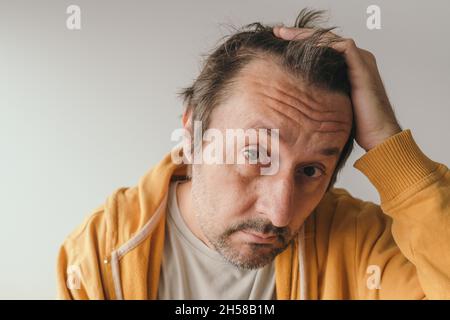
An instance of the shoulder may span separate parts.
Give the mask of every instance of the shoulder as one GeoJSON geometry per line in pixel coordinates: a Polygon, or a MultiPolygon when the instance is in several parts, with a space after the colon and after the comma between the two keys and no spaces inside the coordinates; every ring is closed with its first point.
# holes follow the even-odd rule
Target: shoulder
{"type": "Polygon", "coordinates": [[[351,238],[355,237],[357,232],[364,233],[369,231],[377,233],[382,232],[390,225],[390,218],[382,212],[380,205],[370,201],[363,200],[352,195],[348,190],[341,188],[332,188],[324,197],[315,210],[316,219],[319,229],[326,230],[336,236],[351,238]]]}
{"type": "Polygon", "coordinates": [[[89,250],[89,248],[102,253],[107,254],[116,246],[131,236],[132,230],[128,225],[133,224],[133,220],[139,219],[137,216],[139,212],[139,203],[136,188],[132,188],[122,187],[113,192],[106,200],[103,204],[91,211],[88,215],[65,239],[63,245],[72,252],[80,254],[89,250]]]}
{"type": "Polygon", "coordinates": [[[341,218],[352,219],[363,216],[367,211],[380,211],[381,209],[379,205],[371,201],[364,200],[354,196],[347,190],[342,188],[333,188],[326,193],[322,200],[317,207],[318,212],[328,211],[327,213],[333,212],[333,215],[337,215],[341,218]]]}

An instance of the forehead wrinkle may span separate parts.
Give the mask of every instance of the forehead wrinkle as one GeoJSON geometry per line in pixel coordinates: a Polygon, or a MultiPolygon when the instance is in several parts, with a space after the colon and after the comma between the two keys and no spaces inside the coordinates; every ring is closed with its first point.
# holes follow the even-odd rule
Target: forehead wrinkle
{"type": "MultiPolygon", "coordinates": [[[[279,129],[279,139],[289,144],[296,144],[298,140],[301,136],[300,131],[302,128],[305,129],[304,123],[288,116],[285,112],[282,112],[274,108],[269,107],[268,109],[270,113],[270,115],[260,119],[255,119],[248,121],[246,125],[246,130],[250,127],[257,129],[279,129]],[[286,120],[286,123],[282,124],[281,128],[277,128],[274,124],[270,119],[278,118],[278,117],[286,120]]],[[[327,130],[321,129],[320,125],[318,129],[313,129],[311,134],[317,133],[326,135],[326,134],[343,132],[346,135],[348,130],[343,129],[331,130],[327,130]]],[[[279,120],[280,122],[283,120],[279,120]]]]}
{"type": "Polygon", "coordinates": [[[303,90],[296,88],[293,90],[286,90],[286,91],[281,88],[277,86],[273,86],[271,90],[277,92],[291,100],[308,109],[313,113],[318,113],[322,114],[326,113],[335,114],[339,114],[339,111],[332,109],[326,109],[320,110],[320,106],[321,107],[327,105],[324,101],[318,101],[311,96],[308,92],[308,90],[303,90]],[[296,93],[300,92],[300,94],[296,95],[291,94],[289,91],[295,92],[296,93]],[[318,106],[319,108],[314,108],[314,106],[318,106]]]}
{"type": "MultiPolygon", "coordinates": [[[[305,129],[305,119],[308,119],[308,115],[304,115],[297,108],[286,105],[286,103],[278,100],[259,92],[259,96],[254,99],[250,96],[247,95],[247,99],[258,108],[262,105],[266,106],[266,112],[271,112],[269,118],[274,117],[280,118],[279,122],[282,122],[281,127],[289,127],[293,129],[287,131],[289,132],[285,140],[290,142],[298,140],[298,134],[294,128],[301,128],[305,129]]],[[[310,119],[314,125],[314,129],[312,131],[325,134],[326,133],[335,133],[342,132],[346,133],[348,131],[343,127],[347,127],[345,122],[334,121],[328,122],[314,119],[310,119]]],[[[281,131],[282,128],[277,128],[281,131]]]]}
{"type": "Polygon", "coordinates": [[[327,113],[337,113],[336,110],[331,109],[315,110],[318,109],[323,106],[323,102],[319,101],[310,94],[308,88],[304,87],[299,81],[296,85],[289,83],[289,85],[293,87],[290,91],[288,85],[282,88],[276,83],[268,83],[264,81],[258,80],[249,80],[261,88],[266,86],[267,90],[274,93],[278,93],[302,104],[316,112],[327,113]],[[310,106],[318,106],[318,108],[314,108],[310,106]]]}
{"type": "MultiPolygon", "coordinates": [[[[259,59],[251,62],[246,66],[244,67],[244,71],[240,73],[239,77],[245,81],[256,83],[260,87],[268,87],[272,89],[278,90],[287,95],[293,96],[297,93],[300,93],[301,98],[297,97],[299,99],[305,104],[309,104],[321,107],[324,102],[321,98],[323,96],[321,92],[315,93],[312,89],[319,91],[332,92],[331,90],[327,90],[314,85],[309,84],[299,76],[294,75],[281,65],[275,60],[265,59],[259,59]],[[283,86],[283,90],[279,87],[280,81],[283,86]]],[[[321,110],[324,112],[333,112],[332,108],[327,110],[321,110]]],[[[345,94],[339,93],[345,96],[345,94]]]]}
{"type": "Polygon", "coordinates": [[[308,132],[297,140],[296,143],[300,144],[305,146],[305,150],[311,150],[317,152],[323,151],[326,149],[331,149],[335,148],[342,149],[343,145],[341,146],[338,140],[340,137],[345,138],[343,135],[336,136],[338,135],[332,134],[327,133],[325,134],[314,131],[312,132],[308,132]],[[302,144],[301,138],[307,143],[305,145],[304,141],[302,144]]]}
{"type": "MultiPolygon", "coordinates": [[[[288,122],[293,122],[295,123],[297,128],[303,128],[304,126],[301,122],[297,120],[274,108],[270,108],[271,112],[272,112],[283,118],[286,118],[288,122]]],[[[290,136],[295,135],[295,133],[291,133],[293,134],[287,135],[289,136],[282,140],[288,141],[297,140],[290,136]]],[[[284,125],[283,127],[287,129],[287,127],[291,127],[288,125],[284,125]]],[[[280,131],[280,139],[281,137],[281,129],[283,128],[278,128],[280,131]]],[[[292,131],[288,129],[287,131],[290,132],[292,131]]]]}
{"type": "MultiPolygon", "coordinates": [[[[266,105],[273,115],[288,120],[291,125],[296,123],[295,127],[303,127],[308,118],[315,127],[313,131],[321,135],[326,134],[339,132],[346,133],[350,132],[352,119],[350,119],[352,111],[351,107],[347,109],[343,107],[339,110],[333,110],[329,108],[333,98],[333,94],[339,95],[337,103],[343,104],[345,95],[325,90],[312,86],[308,86],[299,79],[290,74],[271,61],[260,61],[254,61],[245,67],[245,72],[241,72],[239,76],[240,80],[240,90],[252,104],[261,104],[266,105]],[[290,104],[274,97],[274,95],[280,95],[290,101],[294,101],[290,104]],[[325,116],[327,118],[334,116],[329,122],[317,119],[325,116]],[[293,105],[302,105],[303,114],[293,105]],[[252,98],[252,93],[257,96],[252,98]],[[321,108],[322,110],[315,110],[321,108]]],[[[293,130],[292,135],[297,130],[293,130]]]]}
{"type": "Polygon", "coordinates": [[[346,94],[329,91],[312,85],[308,85],[301,79],[291,74],[280,66],[276,61],[264,59],[260,59],[252,62],[244,68],[246,72],[241,72],[239,76],[243,82],[242,84],[250,89],[255,88],[262,90],[268,95],[275,95],[280,94],[290,100],[292,105],[300,105],[305,109],[305,113],[310,112],[310,117],[316,119],[322,116],[337,116],[339,120],[344,120],[341,122],[351,124],[352,120],[350,119],[352,112],[352,108],[347,108],[350,110],[340,110],[325,108],[330,106],[330,99],[334,97],[328,95],[338,95],[340,100],[347,97],[346,94]],[[316,113],[317,116],[311,114],[316,113]]]}
{"type": "MultiPolygon", "coordinates": [[[[251,79],[247,79],[249,88],[248,91],[253,91],[256,93],[290,107],[303,114],[307,118],[312,121],[319,122],[333,122],[339,124],[347,125],[352,122],[343,119],[347,118],[345,113],[341,111],[328,109],[329,110],[318,110],[312,107],[307,102],[303,101],[300,96],[307,95],[306,91],[300,90],[301,94],[297,97],[279,88],[272,80],[271,83],[251,79]],[[280,98],[274,97],[278,94],[281,94],[287,101],[280,100],[280,98]]],[[[320,107],[323,104],[311,99],[307,100],[320,107]]]]}
{"type": "Polygon", "coordinates": [[[348,130],[343,129],[339,129],[337,130],[316,130],[316,132],[323,133],[336,133],[341,132],[348,133],[348,130]]]}
{"type": "MultiPolygon", "coordinates": [[[[279,139],[289,143],[296,140],[299,132],[295,132],[300,129],[298,128],[304,127],[304,124],[297,119],[289,116],[287,114],[269,106],[266,109],[266,114],[261,114],[261,117],[249,117],[245,125],[246,129],[250,128],[259,129],[279,129],[279,139]]],[[[267,101],[265,101],[263,105],[267,105],[267,101]]],[[[257,108],[260,106],[256,102],[257,108]]]]}
{"type": "MultiPolygon", "coordinates": [[[[304,117],[311,121],[316,122],[320,122],[320,123],[324,122],[328,122],[340,124],[347,124],[347,122],[338,120],[321,119],[317,119],[312,116],[300,108],[298,108],[295,106],[283,101],[279,99],[266,94],[264,92],[260,92],[258,93],[269,99],[273,100],[278,103],[281,104],[285,105],[291,109],[295,109],[295,112],[301,113],[304,117]]],[[[322,112],[315,110],[314,111],[322,115],[322,112]]],[[[302,106],[304,105],[302,104],[298,104],[302,106]]]]}

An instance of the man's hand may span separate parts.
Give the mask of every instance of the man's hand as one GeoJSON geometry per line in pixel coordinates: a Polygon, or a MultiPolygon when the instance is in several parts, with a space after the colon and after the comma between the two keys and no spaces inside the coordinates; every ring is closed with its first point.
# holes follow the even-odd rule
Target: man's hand
{"type": "MultiPolygon", "coordinates": [[[[348,68],[348,74],[351,86],[351,97],[356,126],[356,141],[362,148],[368,151],[384,141],[388,138],[402,131],[396,119],[382,82],[377,66],[375,57],[371,52],[357,47],[354,40],[341,38],[343,40],[330,43],[330,47],[344,54],[348,68]]],[[[275,27],[273,31],[276,36],[285,40],[296,40],[308,37],[315,31],[311,29],[307,29],[280,27],[275,27]]],[[[329,37],[338,37],[330,32],[329,37]]]]}

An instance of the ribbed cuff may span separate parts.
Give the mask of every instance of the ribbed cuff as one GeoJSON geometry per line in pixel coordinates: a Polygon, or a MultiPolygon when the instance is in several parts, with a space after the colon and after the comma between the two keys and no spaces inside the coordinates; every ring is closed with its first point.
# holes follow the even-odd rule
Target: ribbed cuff
{"type": "Polygon", "coordinates": [[[378,191],[382,203],[389,201],[421,180],[432,173],[437,168],[438,164],[427,157],[420,149],[417,145],[412,136],[411,131],[407,129],[389,138],[381,144],[370,150],[356,161],[353,166],[362,172],[368,178],[378,191]]]}

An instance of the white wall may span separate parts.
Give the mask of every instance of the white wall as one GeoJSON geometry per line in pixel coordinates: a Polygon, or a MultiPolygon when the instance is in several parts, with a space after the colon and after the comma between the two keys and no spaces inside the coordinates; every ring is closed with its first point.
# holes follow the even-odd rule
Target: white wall
{"type": "MultiPolygon", "coordinates": [[[[240,25],[258,21],[269,23],[292,23],[299,9],[306,6],[330,10],[332,24],[340,25],[343,34],[353,37],[359,45],[374,52],[395,110],[404,128],[411,128],[416,139],[426,154],[433,159],[448,165],[450,161],[449,135],[450,67],[450,47],[448,43],[450,2],[446,1],[316,1],[241,1],[110,1],[57,0],[53,1],[0,1],[0,253],[0,298],[53,298],[55,294],[55,262],[57,249],[64,237],[114,190],[121,186],[132,185],[174,145],[169,139],[171,131],[179,126],[182,107],[175,93],[182,87],[188,85],[198,72],[200,54],[206,53],[227,30],[222,24],[240,25]],[[66,7],[71,4],[80,5],[82,12],[82,31],[69,31],[66,27],[66,7]],[[366,7],[376,3],[381,7],[382,30],[369,31],[366,27],[366,7]]],[[[363,175],[350,166],[363,152],[356,150],[338,183],[360,198],[378,201],[377,193],[363,175]]]]}

